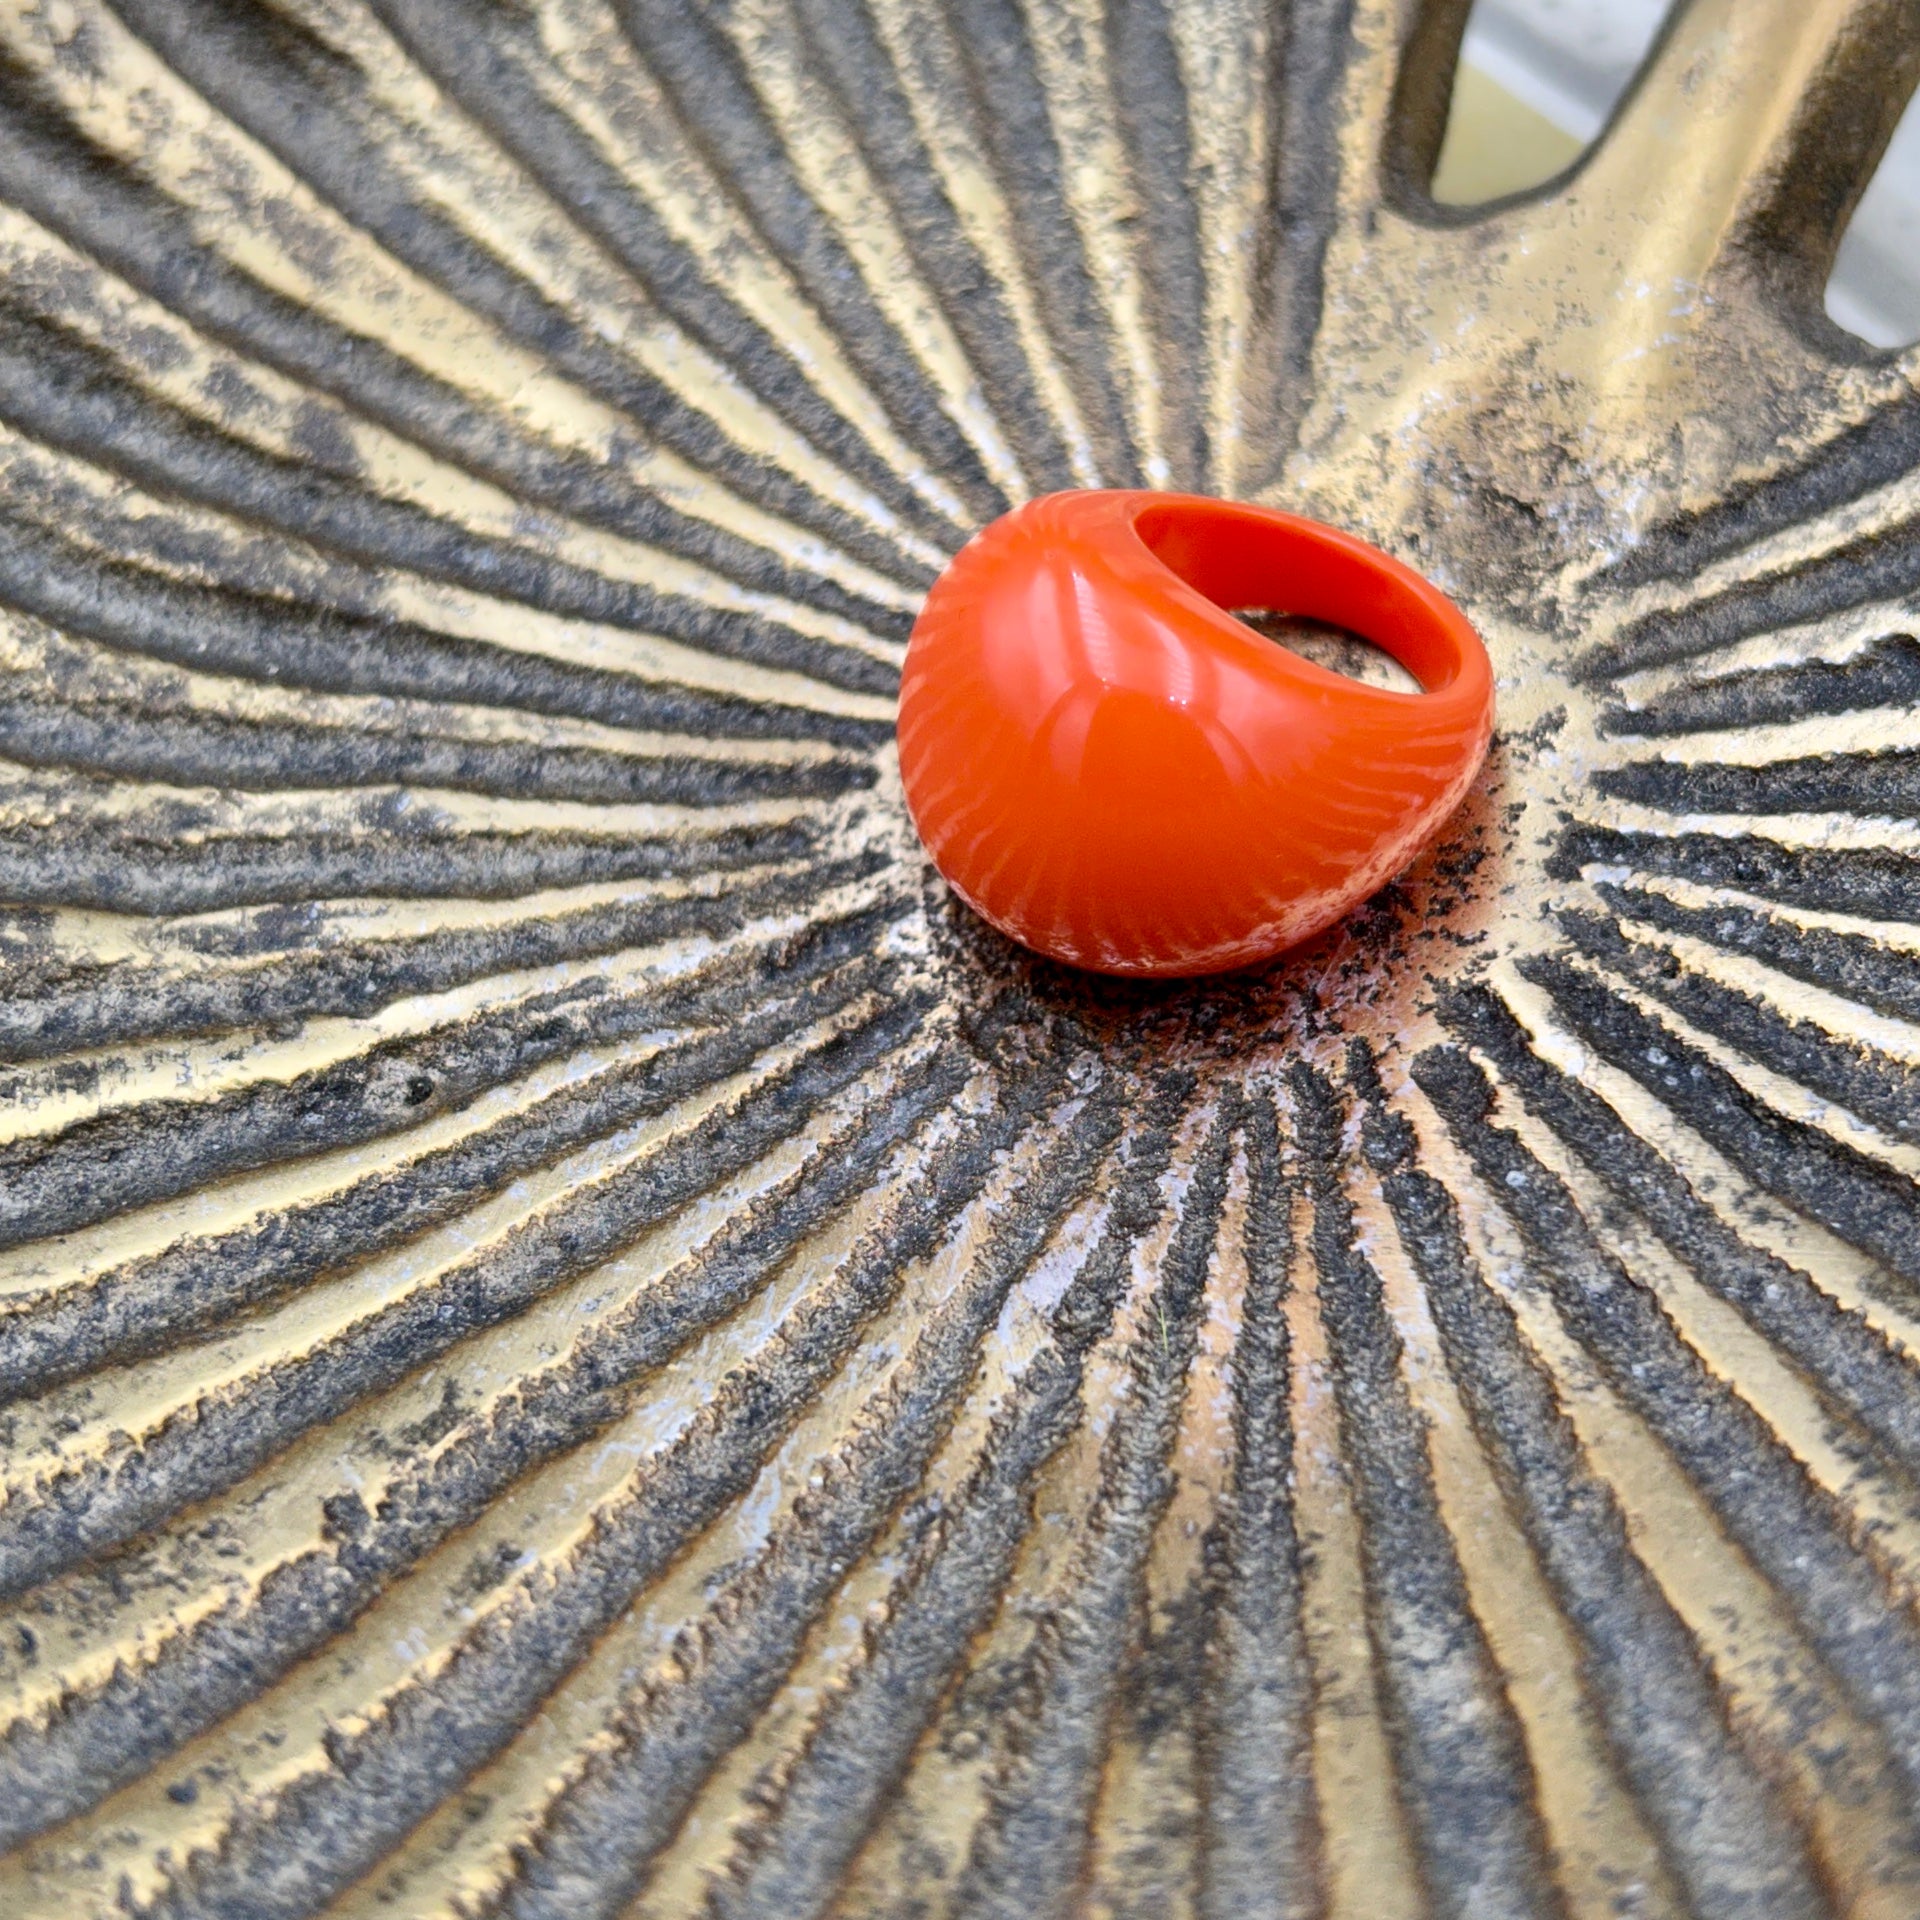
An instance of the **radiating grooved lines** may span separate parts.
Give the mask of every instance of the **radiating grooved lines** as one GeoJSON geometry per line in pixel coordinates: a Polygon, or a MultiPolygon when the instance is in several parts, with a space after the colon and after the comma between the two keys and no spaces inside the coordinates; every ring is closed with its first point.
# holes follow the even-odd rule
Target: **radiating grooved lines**
{"type": "Polygon", "coordinates": [[[1439,1515],[1418,1424],[1400,1375],[1401,1346],[1382,1302],[1379,1277],[1354,1244],[1351,1206],[1333,1174],[1338,1116],[1328,1083],[1303,1067],[1292,1079],[1311,1206],[1320,1316],[1327,1332],[1342,1437],[1352,1472],[1370,1606],[1369,1620],[1389,1722],[1404,1737],[1402,1789],[1434,1897],[1445,1913],[1529,1913],[1552,1911],[1551,1880],[1518,1732],[1439,1515]]]}
{"type": "Polygon", "coordinates": [[[1304,1656],[1301,1545],[1289,1489],[1293,1440],[1287,1397],[1291,1355],[1285,1306],[1293,1252],[1290,1191],[1283,1179],[1277,1120],[1270,1095],[1262,1090],[1249,1101],[1243,1126],[1247,1187],[1244,1220],[1244,1291],[1232,1361],[1235,1395],[1232,1470],[1217,1536],[1217,1596],[1211,1644],[1210,1709],[1203,1734],[1202,1763],[1208,1790],[1203,1804],[1199,1902],[1209,1920],[1235,1914],[1290,1920],[1312,1912],[1318,1835],[1309,1764],[1310,1688],[1304,1656]]]}
{"type": "Polygon", "coordinates": [[[1479,1437],[1580,1640],[1599,1715],[1692,1910],[1731,1916],[1764,1901],[1770,1911],[1814,1913],[1823,1910],[1815,1883],[1765,1788],[1732,1741],[1696,1650],[1630,1549],[1626,1526],[1609,1492],[1595,1480],[1538,1361],[1530,1355],[1510,1309],[1479,1271],[1461,1235],[1456,1200],[1415,1161],[1407,1123],[1373,1103],[1365,1120],[1368,1156],[1386,1175],[1386,1194],[1400,1233],[1424,1280],[1437,1331],[1479,1437]]]}
{"type": "Polygon", "coordinates": [[[1100,1482],[1083,1555],[1070,1573],[1065,1603],[1043,1629],[1031,1654],[1033,1704],[1019,1716],[956,1896],[959,1911],[992,1915],[1065,1910],[1061,1892],[1079,1879],[1095,1780],[1118,1674],[1113,1643],[1139,1633],[1144,1563],[1152,1528],[1172,1489],[1165,1467],[1197,1329],[1226,1181],[1234,1112],[1231,1107],[1217,1117],[1196,1151],[1192,1177],[1156,1286],[1134,1328],[1130,1359],[1131,1397],[1118,1413],[1100,1460],[1100,1482]]]}
{"type": "Polygon", "coordinates": [[[1132,1243],[1158,1209],[1153,1189],[1171,1151],[1170,1128],[1186,1089],[1177,1084],[1159,1089],[1140,1114],[1103,1234],[1053,1308],[1049,1343],[1032,1359],[992,1421],[981,1459],[951,1512],[920,1546],[869,1648],[869,1665],[814,1728],[792,1773],[768,1802],[761,1829],[750,1834],[718,1905],[728,1914],[801,1915],[820,1911],[859,1840],[860,1828],[848,1813],[871,1815],[892,1773],[903,1764],[922,1723],[920,1716],[899,1717],[907,1701],[931,1711],[970,1633],[977,1632],[1009,1571],[1021,1529],[1015,1524],[1032,1492],[1034,1478],[1071,1423],[1088,1347],[1107,1332],[1132,1243]]]}
{"type": "Polygon", "coordinates": [[[1376,1110],[1383,1091],[1370,1049],[1355,1040],[1347,1053],[1348,1082],[1368,1104],[1362,1126],[1363,1157],[1350,1176],[1358,1235],[1381,1279],[1382,1297],[1404,1350],[1410,1397],[1427,1426],[1437,1502],[1447,1519],[1473,1608],[1482,1621],[1524,1741],[1542,1825],[1569,1913],[1599,1915],[1616,1911],[1624,1888],[1645,1914],[1678,1914],[1688,1909],[1643,1815],[1617,1777],[1607,1735],[1563,1677],[1581,1666],[1581,1650],[1506,1501],[1498,1475],[1476,1441],[1423,1286],[1381,1181],[1360,1172],[1387,1173],[1395,1167],[1395,1135],[1376,1110]]]}
{"type": "MultiPolygon", "coordinates": [[[[1687,1469],[1728,1530],[1797,1612],[1804,1632],[1859,1708],[1885,1725],[1890,1751],[1905,1763],[1916,1666],[1903,1652],[1886,1658],[1884,1642],[1912,1636],[1916,1625],[1903,1608],[1890,1608],[1847,1543],[1844,1518],[1747,1407],[1705,1373],[1654,1300],[1594,1244],[1561,1183],[1506,1130],[1485,1125],[1481,1115],[1489,1090],[1475,1069],[1456,1055],[1424,1055],[1422,1086],[1438,1101],[1485,1177],[1515,1193],[1514,1218],[1543,1261],[1542,1277],[1572,1332],[1607,1378],[1687,1469]]],[[[1903,1833],[1899,1843],[1910,1852],[1916,1839],[1903,1833]]]]}
{"type": "MultiPolygon", "coordinates": [[[[330,1548],[284,1564],[271,1586],[262,1578],[252,1607],[231,1609],[156,1654],[141,1673],[117,1672],[101,1688],[61,1701],[59,1717],[41,1735],[22,1728],[7,1743],[14,1806],[39,1820],[72,1810],[76,1753],[90,1749],[95,1770],[109,1744],[122,1743],[126,1775],[262,1685],[291,1656],[347,1624],[390,1580],[481,1509],[487,1499],[532,1465],[611,1426],[673,1347],[744,1297],[841,1207],[961,1080],[955,1060],[936,1054],[916,1061],[876,1111],[833,1139],[838,1160],[822,1160],[820,1149],[645,1295],[602,1319],[566,1356],[485,1412],[446,1416],[423,1470],[389,1476],[377,1507],[329,1504],[330,1548]],[[244,1677],[224,1701],[209,1682],[222,1669],[244,1677]]],[[[623,1223],[631,1235],[647,1225],[644,1213],[623,1223]]],[[[829,1079],[809,1089],[825,1100],[833,1090],[829,1079]]],[[[856,1070],[871,1058],[855,1052],[846,1065],[856,1070]]],[[[672,1206],[670,1186],[654,1211],[672,1206]]],[[[593,1249],[578,1266],[590,1273],[593,1249]]],[[[709,1171],[724,1180],[725,1162],[709,1171]]]]}
{"type": "Polygon", "coordinates": [[[1534,195],[1438,213],[1426,195],[1460,5],[1450,0],[70,0],[0,16],[0,1913],[31,1920],[1905,1920],[1920,1912],[1920,767],[1920,359],[1849,355],[1807,300],[1920,61],[1920,0],[1692,1],[1586,162],[1534,195]],[[1256,975],[1131,987],[1042,967],[968,916],[921,858],[899,789],[893,702],[920,599],[972,531],[1038,492],[1167,485],[1272,501],[1377,539],[1456,595],[1495,656],[1501,728],[1484,782],[1432,852],[1325,939],[1256,975]]]}

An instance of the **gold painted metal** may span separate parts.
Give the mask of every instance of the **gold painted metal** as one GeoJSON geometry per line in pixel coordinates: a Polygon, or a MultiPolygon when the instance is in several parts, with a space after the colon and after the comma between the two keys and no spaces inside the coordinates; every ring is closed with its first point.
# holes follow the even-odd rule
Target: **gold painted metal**
{"type": "Polygon", "coordinates": [[[1920,906],[1911,730],[1920,702],[1920,352],[1869,352],[1826,321],[1819,297],[1839,234],[1920,71],[1913,0],[1686,0],[1603,138],[1546,187],[1478,208],[1433,199],[1464,0],[750,0],[711,9],[665,0],[15,0],[0,17],[0,1700],[0,1911],[10,1916],[925,1916],[1910,1915],[1920,1903],[1920,906]],[[1000,501],[1070,484],[1187,486],[1316,512],[1406,556],[1470,609],[1497,663],[1500,739],[1448,841],[1344,926],[1259,976],[1143,990],[1075,979],[1008,948],[945,896],[910,834],[888,732],[905,627],[930,575],[1000,501]]]}

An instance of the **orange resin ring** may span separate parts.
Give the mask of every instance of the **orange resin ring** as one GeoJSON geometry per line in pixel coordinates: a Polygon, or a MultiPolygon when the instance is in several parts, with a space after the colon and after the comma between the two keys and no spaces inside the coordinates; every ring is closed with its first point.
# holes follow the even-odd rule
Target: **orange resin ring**
{"type": "Polygon", "coordinates": [[[1260,962],[1322,930],[1404,868],[1464,797],[1484,758],[1492,730],[1493,678],[1486,651],[1461,611],[1421,576],[1358,539],[1300,516],[1205,497],[1138,491],[1086,491],[1045,496],[1003,517],[967,543],[934,586],[910,637],[897,728],[906,804],[938,868],[975,911],[1025,946],[1079,967],[1139,977],[1203,974],[1260,962]],[[1376,688],[1324,669],[1266,639],[1224,610],[1271,607],[1357,632],[1399,659],[1424,689],[1416,694],[1376,688]]]}

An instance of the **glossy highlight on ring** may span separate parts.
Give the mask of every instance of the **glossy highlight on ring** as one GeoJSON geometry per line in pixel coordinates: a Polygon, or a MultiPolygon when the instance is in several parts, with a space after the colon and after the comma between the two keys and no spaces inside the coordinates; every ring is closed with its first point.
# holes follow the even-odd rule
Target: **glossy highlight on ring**
{"type": "Polygon", "coordinates": [[[1419,574],[1355,537],[1291,513],[1200,496],[1117,490],[1046,495],[1004,516],[968,542],[936,583],[912,629],[898,715],[901,774],[912,819],[940,872],[977,913],[1023,945],[1074,966],[1119,975],[1178,977],[1251,966],[1313,936],[1406,867],[1456,808],[1481,768],[1492,732],[1493,676],[1484,647],[1461,611],[1419,574]],[[1323,668],[1266,639],[1226,610],[1265,606],[1356,632],[1399,659],[1423,689],[1412,694],[1364,684],[1323,668]]]}

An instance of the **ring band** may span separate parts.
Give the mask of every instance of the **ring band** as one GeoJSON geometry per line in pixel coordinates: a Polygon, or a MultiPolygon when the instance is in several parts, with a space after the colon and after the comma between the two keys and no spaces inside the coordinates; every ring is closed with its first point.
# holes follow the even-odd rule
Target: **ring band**
{"type": "Polygon", "coordinates": [[[1261,962],[1320,931],[1405,868],[1467,793],[1492,736],[1493,674],[1484,646],[1462,612],[1420,575],[1354,536],[1293,514],[1201,496],[1113,490],[1053,494],[1027,503],[974,536],[935,584],[911,633],[897,729],[906,805],[936,865],[970,907],[1023,945],[1079,967],[1123,975],[1179,977],[1261,962]],[[1416,694],[1374,687],[1327,670],[1264,638],[1225,609],[1269,608],[1354,631],[1401,661],[1424,689],[1416,694]]]}

